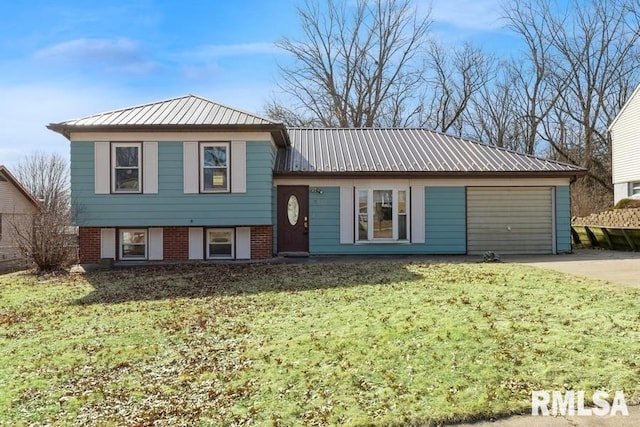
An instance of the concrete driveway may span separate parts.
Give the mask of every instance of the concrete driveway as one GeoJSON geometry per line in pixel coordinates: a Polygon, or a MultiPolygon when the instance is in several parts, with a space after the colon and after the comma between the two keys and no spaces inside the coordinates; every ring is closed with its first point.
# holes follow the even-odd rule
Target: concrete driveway
{"type": "Polygon", "coordinates": [[[625,285],[640,288],[640,252],[626,252],[591,249],[580,249],[571,254],[559,255],[521,256],[503,256],[502,261],[507,262],[515,262],[590,278],[594,278],[625,285]]]}

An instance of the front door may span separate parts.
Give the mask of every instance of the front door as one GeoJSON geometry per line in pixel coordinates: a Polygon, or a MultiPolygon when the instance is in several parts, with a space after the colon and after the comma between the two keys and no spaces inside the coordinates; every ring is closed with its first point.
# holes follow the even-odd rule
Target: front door
{"type": "Polygon", "coordinates": [[[279,253],[308,253],[309,249],[308,221],[309,213],[309,186],[277,186],[277,193],[278,240],[277,244],[279,253]]]}

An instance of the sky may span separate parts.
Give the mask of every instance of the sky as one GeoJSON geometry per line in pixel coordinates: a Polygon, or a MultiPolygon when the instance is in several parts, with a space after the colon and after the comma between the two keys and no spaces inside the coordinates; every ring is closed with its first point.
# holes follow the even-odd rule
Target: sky
{"type": "MultiPolygon", "coordinates": [[[[304,6],[304,0],[135,0],[119,1],[71,0],[43,1],[3,1],[0,8],[0,162],[11,169],[19,160],[36,151],[58,153],[69,159],[69,142],[62,136],[45,128],[47,124],[83,117],[106,111],[192,94],[258,114],[263,113],[266,102],[278,93],[278,66],[290,63],[293,59],[273,45],[283,37],[300,38],[296,7],[304,6]]],[[[419,11],[426,11],[431,3],[432,33],[446,43],[459,43],[468,40],[490,51],[503,55],[516,47],[500,19],[500,0],[415,0],[419,11]]]]}

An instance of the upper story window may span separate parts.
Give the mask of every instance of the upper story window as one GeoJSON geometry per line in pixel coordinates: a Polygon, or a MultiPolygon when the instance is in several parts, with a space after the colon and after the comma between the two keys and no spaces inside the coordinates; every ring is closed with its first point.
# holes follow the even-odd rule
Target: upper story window
{"type": "Polygon", "coordinates": [[[201,143],[200,148],[201,151],[200,156],[201,161],[200,172],[200,192],[230,192],[229,181],[229,143],[201,143]]]}
{"type": "Polygon", "coordinates": [[[367,189],[356,189],[356,240],[361,242],[372,241],[408,241],[408,189],[367,189]]]}
{"type": "Polygon", "coordinates": [[[141,193],[141,143],[112,143],[112,192],[117,193],[141,193]]]}

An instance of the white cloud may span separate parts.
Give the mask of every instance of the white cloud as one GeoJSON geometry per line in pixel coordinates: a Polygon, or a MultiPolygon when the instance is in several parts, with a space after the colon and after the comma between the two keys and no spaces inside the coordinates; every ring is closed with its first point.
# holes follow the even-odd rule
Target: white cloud
{"type": "Polygon", "coordinates": [[[493,30],[501,28],[503,24],[501,20],[501,0],[434,0],[432,7],[431,17],[437,22],[445,23],[462,29],[483,30],[493,30]]]}
{"type": "Polygon", "coordinates": [[[158,64],[147,59],[145,52],[138,42],[125,38],[81,38],[63,42],[38,50],[34,55],[35,60],[48,61],[68,65],[101,66],[105,71],[136,75],[145,75],[160,69],[158,64]]]}

